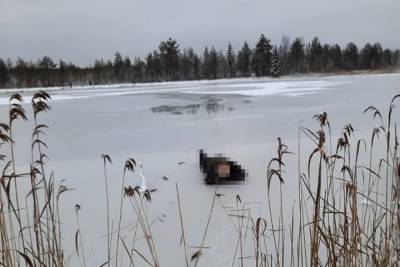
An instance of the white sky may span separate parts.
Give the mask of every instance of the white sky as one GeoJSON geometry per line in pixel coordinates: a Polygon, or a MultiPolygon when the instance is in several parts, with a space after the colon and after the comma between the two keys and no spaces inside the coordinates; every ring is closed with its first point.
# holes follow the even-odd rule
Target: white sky
{"type": "Polygon", "coordinates": [[[144,57],[147,53],[157,48],[160,41],[173,37],[184,47],[191,46],[200,54],[205,45],[213,45],[218,49],[226,49],[228,41],[232,41],[236,51],[240,48],[245,40],[253,47],[262,32],[275,44],[279,44],[283,33],[292,39],[301,35],[307,42],[317,35],[323,43],[338,43],[342,46],[353,40],[358,46],[368,42],[380,41],[383,47],[400,48],[400,0],[241,0],[65,0],[0,0],[0,57],[14,59],[19,56],[25,59],[36,59],[46,55],[85,65],[92,63],[95,58],[112,58],[116,50],[120,51],[123,55],[144,57]]]}

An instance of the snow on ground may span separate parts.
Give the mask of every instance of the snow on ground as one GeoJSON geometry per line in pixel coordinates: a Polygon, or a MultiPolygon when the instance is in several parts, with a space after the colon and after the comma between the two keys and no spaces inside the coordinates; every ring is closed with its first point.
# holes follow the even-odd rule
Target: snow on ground
{"type": "Polygon", "coordinates": [[[305,94],[309,94],[317,92],[317,91],[326,89],[331,86],[340,84],[340,82],[322,81],[281,81],[276,82],[251,83],[241,84],[232,84],[220,86],[228,88],[228,90],[209,90],[187,91],[187,93],[202,94],[221,94],[226,95],[230,94],[248,96],[259,96],[276,95],[281,94],[291,96],[297,96],[305,94]]]}

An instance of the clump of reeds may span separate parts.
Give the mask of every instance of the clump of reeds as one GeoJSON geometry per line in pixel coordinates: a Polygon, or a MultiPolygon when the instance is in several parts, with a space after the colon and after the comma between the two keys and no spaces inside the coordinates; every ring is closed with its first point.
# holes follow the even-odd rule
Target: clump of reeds
{"type": "Polygon", "coordinates": [[[22,105],[23,99],[21,95],[17,93],[11,95],[8,107],[9,123],[0,123],[0,145],[4,150],[8,145],[9,153],[0,157],[4,164],[0,180],[0,211],[1,263],[6,266],[17,266],[21,265],[34,266],[62,266],[64,262],[64,252],[62,247],[61,236],[60,216],[58,204],[62,193],[66,192],[68,188],[62,182],[56,187],[54,174],[48,171],[45,166],[47,158],[45,151],[47,146],[42,138],[47,125],[40,122],[41,113],[49,111],[50,107],[46,102],[51,98],[45,91],[39,91],[33,95],[31,103],[33,114],[33,121],[32,144],[30,150],[31,159],[28,165],[29,169],[24,171],[18,170],[16,160],[14,155],[15,143],[13,132],[15,123],[20,119],[27,120],[26,112],[22,105]],[[29,189],[26,193],[21,190],[22,185],[29,179],[29,189]],[[24,208],[21,203],[26,203],[24,208]]]}
{"type": "MultiPolygon", "coordinates": [[[[299,178],[301,182],[298,196],[300,207],[300,212],[298,228],[297,257],[299,265],[363,266],[367,265],[384,266],[391,266],[399,264],[399,229],[398,225],[399,209],[399,200],[398,196],[399,184],[399,175],[398,168],[399,164],[397,126],[392,116],[396,101],[400,96],[396,95],[391,101],[386,121],[380,111],[374,107],[370,106],[364,112],[373,112],[373,118],[378,120],[379,126],[374,128],[370,140],[353,140],[354,132],[353,127],[349,124],[345,125],[336,144],[336,150],[331,149],[333,144],[327,143],[327,136],[331,137],[331,130],[326,112],[315,116],[319,122],[319,127],[316,132],[306,128],[300,129],[316,146],[308,158],[308,169],[306,173],[299,169],[299,178]],[[376,157],[373,149],[377,144],[380,134],[385,135],[380,146],[385,148],[385,154],[377,162],[373,162],[376,157]],[[360,161],[361,156],[368,159],[366,164],[360,161]]],[[[300,160],[302,151],[298,151],[300,160]]]]}
{"type": "MultiPolygon", "coordinates": [[[[0,155],[0,160],[4,162],[0,180],[0,265],[9,266],[64,266],[68,263],[64,257],[64,249],[62,245],[62,233],[59,203],[61,195],[69,189],[62,179],[56,187],[56,180],[53,173],[48,171],[46,167],[47,156],[45,152],[48,144],[42,139],[48,126],[40,122],[40,114],[51,110],[47,102],[50,98],[49,94],[43,91],[39,91],[33,95],[31,103],[33,118],[32,144],[30,150],[31,157],[28,170],[23,171],[16,169],[17,163],[14,155],[15,143],[13,136],[13,126],[19,120],[28,120],[23,104],[23,97],[17,93],[10,96],[8,108],[9,112],[9,119],[7,123],[0,123],[0,147],[4,153],[0,155]],[[24,188],[29,180],[29,189],[24,188]],[[21,192],[23,188],[27,192],[21,192]]],[[[107,260],[103,265],[112,266],[112,259],[115,259],[115,266],[118,266],[118,260],[123,257],[119,247],[121,243],[130,261],[130,265],[135,265],[133,261],[133,252],[140,256],[143,260],[153,266],[159,266],[157,253],[147,216],[147,202],[151,202],[151,192],[147,190],[143,191],[138,187],[125,186],[125,177],[129,171],[134,172],[136,165],[134,158],[129,158],[125,163],[122,180],[120,210],[115,242],[113,242],[113,233],[110,227],[109,196],[106,165],[112,163],[110,155],[102,155],[106,196],[107,212],[106,216],[107,222],[107,260]],[[130,250],[121,234],[121,226],[124,198],[128,199],[136,215],[137,224],[142,231],[150,252],[151,259],[147,259],[146,255],[134,248],[136,232],[130,250]]],[[[75,207],[77,226],[75,234],[75,251],[81,265],[86,267],[86,260],[78,213],[81,208],[78,203],[75,207]]]]}

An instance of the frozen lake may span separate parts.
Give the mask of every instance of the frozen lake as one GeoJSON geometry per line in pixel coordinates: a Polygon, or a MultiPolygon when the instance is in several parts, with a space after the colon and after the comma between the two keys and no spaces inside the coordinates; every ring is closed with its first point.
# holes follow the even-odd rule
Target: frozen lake
{"type": "MultiPolygon", "coordinates": [[[[48,145],[49,167],[58,179],[66,179],[68,186],[76,189],[63,195],[63,223],[67,233],[64,238],[67,255],[74,252],[75,204],[81,204],[80,221],[88,266],[101,265],[106,259],[106,207],[101,153],[109,154],[114,162],[109,168],[110,205],[114,231],[116,227],[122,174],[125,159],[131,157],[143,163],[144,173],[149,183],[157,189],[148,208],[158,255],[162,266],[184,266],[183,250],[180,244],[180,227],[175,186],[178,182],[189,253],[195,252],[200,243],[207,220],[215,187],[204,185],[198,165],[198,149],[202,148],[209,153],[222,153],[239,162],[248,171],[248,181],[242,185],[225,185],[217,188],[221,196],[217,199],[205,245],[199,266],[231,266],[236,246],[237,234],[225,211],[236,204],[236,194],[251,208],[253,217],[266,216],[265,196],[266,184],[265,177],[267,161],[276,153],[276,138],[280,136],[292,152],[297,152],[298,130],[300,125],[315,129],[317,125],[312,115],[327,111],[334,135],[338,135],[345,123],[352,123],[358,137],[366,136],[374,125],[370,117],[363,114],[363,110],[370,105],[386,110],[392,97],[400,92],[400,74],[377,74],[370,75],[269,79],[229,80],[198,82],[185,82],[103,87],[85,87],[50,91],[52,112],[42,116],[42,120],[49,125],[46,140],[48,145]]],[[[21,169],[26,167],[23,163],[30,159],[31,124],[27,122],[16,122],[17,159],[21,164],[21,169]]],[[[297,156],[289,156],[285,187],[285,209],[290,210],[295,200],[297,185],[297,156]]],[[[135,217],[131,209],[126,208],[123,236],[130,236],[135,217]]],[[[1,122],[6,120],[8,94],[0,94],[1,122]]],[[[141,183],[136,173],[127,177],[126,184],[133,185],[141,183]]],[[[71,266],[75,266],[77,259],[73,255],[70,260],[71,266]]],[[[304,146],[304,157],[310,153],[309,147],[304,146]]],[[[27,91],[25,95],[28,103],[31,92],[27,91]]],[[[138,244],[145,255],[148,251],[138,244]]],[[[138,258],[139,266],[146,266],[138,258]]]]}

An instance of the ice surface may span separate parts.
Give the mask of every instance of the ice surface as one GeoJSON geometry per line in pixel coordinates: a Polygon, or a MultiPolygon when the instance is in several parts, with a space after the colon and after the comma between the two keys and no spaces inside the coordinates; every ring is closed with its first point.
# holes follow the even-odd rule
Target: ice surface
{"type": "MultiPolygon", "coordinates": [[[[175,182],[179,185],[185,230],[190,254],[196,250],[191,246],[199,246],[207,219],[214,187],[205,186],[198,164],[198,149],[202,148],[211,154],[222,153],[234,159],[248,171],[248,181],[245,185],[222,186],[217,189],[221,196],[217,201],[205,245],[212,249],[204,249],[199,266],[230,266],[237,239],[236,233],[223,207],[236,206],[235,198],[238,194],[253,212],[254,217],[265,216],[265,170],[267,162],[276,152],[276,137],[280,136],[284,142],[295,155],[289,155],[286,162],[284,193],[287,198],[283,209],[290,211],[297,192],[297,142],[299,125],[314,129],[318,127],[313,115],[322,111],[328,113],[334,137],[338,135],[345,124],[352,123],[357,136],[369,139],[374,122],[361,112],[369,105],[386,108],[392,97],[399,92],[400,74],[385,75],[320,77],[268,79],[254,79],[126,85],[83,87],[68,89],[56,88],[50,89],[52,110],[38,119],[50,126],[44,139],[48,145],[49,169],[54,171],[56,179],[65,179],[73,191],[65,193],[62,198],[62,220],[65,231],[63,238],[66,255],[73,253],[76,227],[74,204],[82,205],[80,213],[81,232],[87,253],[87,266],[102,265],[106,256],[106,218],[103,167],[100,155],[105,152],[111,156],[113,164],[108,167],[110,187],[110,201],[112,225],[116,225],[118,215],[123,166],[126,159],[132,156],[138,162],[143,162],[147,182],[156,187],[149,210],[149,216],[160,261],[163,266],[184,266],[183,253],[180,243],[180,226],[176,199],[175,182]],[[152,108],[161,106],[184,107],[191,105],[201,105],[197,112],[176,114],[165,112],[153,112],[152,108]],[[211,97],[222,107],[214,110],[207,110],[206,105],[211,97]]],[[[30,122],[16,121],[13,134],[16,142],[15,152],[20,172],[25,170],[23,163],[29,161],[32,126],[30,122]]],[[[123,236],[128,236],[134,221],[132,210],[126,202],[123,236]]],[[[8,95],[15,91],[9,91],[0,95],[0,121],[7,121],[8,95]]],[[[137,172],[126,177],[126,185],[141,185],[140,176],[137,172]]],[[[306,155],[313,150],[313,142],[303,142],[302,150],[306,155]]],[[[24,100],[28,105],[33,90],[24,90],[24,100]]],[[[141,238],[137,248],[141,251],[147,252],[141,238]]],[[[70,266],[80,265],[75,257],[71,257],[70,266]]],[[[394,115],[397,119],[399,114],[396,108],[394,115]]]]}
{"type": "Polygon", "coordinates": [[[221,87],[231,88],[231,90],[207,90],[187,91],[187,93],[210,94],[228,95],[233,94],[233,95],[254,96],[264,96],[281,94],[285,95],[294,96],[300,96],[304,94],[309,94],[316,93],[320,90],[326,89],[332,86],[338,85],[338,82],[326,81],[278,81],[274,82],[267,82],[235,84],[231,84],[220,86],[221,87]]]}

